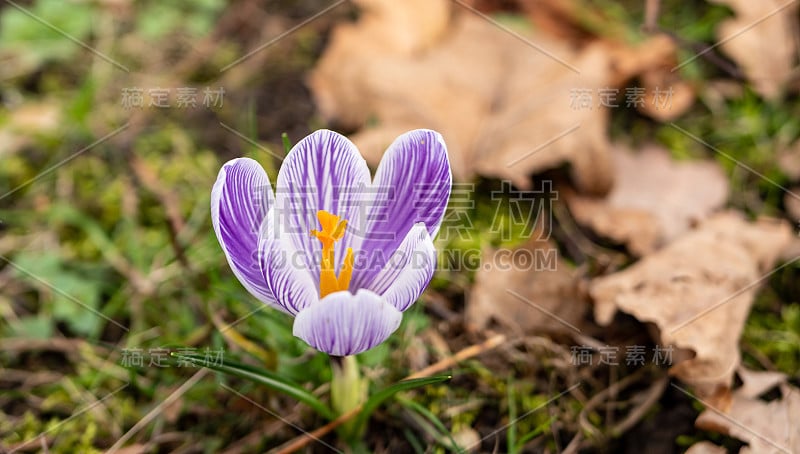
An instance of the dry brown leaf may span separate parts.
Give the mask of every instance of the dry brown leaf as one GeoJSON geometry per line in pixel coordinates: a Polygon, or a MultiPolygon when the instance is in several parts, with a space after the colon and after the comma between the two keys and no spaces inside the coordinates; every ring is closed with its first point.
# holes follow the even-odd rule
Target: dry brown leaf
{"type": "Polygon", "coordinates": [[[18,151],[29,144],[31,141],[29,136],[25,136],[11,132],[9,129],[5,128],[0,130],[0,157],[12,154],[18,151]]]}
{"type": "Polygon", "coordinates": [[[756,92],[768,99],[780,99],[786,84],[791,78],[797,58],[796,21],[798,10],[797,2],[784,0],[709,0],[730,7],[735,13],[735,18],[724,21],[718,26],[717,35],[719,47],[739,65],[756,92]]]}
{"type": "Polygon", "coordinates": [[[373,165],[378,162],[385,147],[400,133],[412,128],[427,127],[440,131],[447,141],[456,178],[467,179],[477,171],[488,175],[510,179],[523,188],[528,185],[528,175],[531,171],[555,166],[572,159],[577,149],[601,171],[589,174],[588,163],[576,170],[576,179],[586,187],[600,191],[609,187],[608,175],[601,172],[607,159],[606,116],[605,109],[570,109],[571,89],[596,90],[606,84],[608,61],[601,51],[588,51],[578,55],[561,43],[536,41],[544,51],[567,63],[562,63],[475,15],[464,13],[456,15],[445,35],[436,45],[423,52],[398,52],[376,39],[376,19],[367,12],[357,25],[346,25],[335,32],[331,44],[311,77],[310,83],[322,115],[357,128],[371,118],[378,118],[379,124],[367,128],[352,138],[373,165]]]}
{"type": "Polygon", "coordinates": [[[33,101],[16,106],[10,110],[5,122],[0,129],[0,156],[13,153],[32,143],[34,137],[41,134],[53,134],[62,123],[61,106],[55,101],[33,101]]]}
{"type": "Polygon", "coordinates": [[[482,265],[476,274],[476,281],[468,298],[466,309],[466,320],[471,328],[482,329],[493,319],[511,330],[528,333],[541,332],[559,333],[577,331],[589,306],[584,294],[580,292],[576,274],[572,267],[558,257],[558,251],[550,241],[533,238],[526,244],[514,250],[485,250],[481,261],[482,265]]]}
{"type": "Polygon", "coordinates": [[[778,153],[777,162],[780,169],[791,179],[796,181],[800,179],[800,142],[796,142],[788,148],[783,150],[778,153]]]}
{"type": "Polygon", "coordinates": [[[740,367],[737,372],[737,374],[743,382],[742,386],[736,390],[737,394],[744,397],[755,399],[776,386],[786,382],[787,378],[786,374],[774,371],[755,371],[740,367]]]}
{"type": "Polygon", "coordinates": [[[668,67],[661,67],[646,70],[639,76],[645,95],[644,103],[636,106],[638,111],[650,117],[663,122],[672,121],[685,113],[694,103],[696,96],[695,90],[691,84],[680,79],[679,73],[668,67]]]}
{"type": "Polygon", "coordinates": [[[634,254],[645,255],[683,233],[693,224],[707,217],[712,211],[721,207],[728,198],[728,180],[717,164],[710,161],[696,161],[672,162],[667,150],[654,146],[646,147],[636,154],[621,146],[616,146],[613,151],[614,173],[614,188],[605,198],[592,198],[565,191],[565,198],[571,211],[578,222],[588,226],[601,235],[616,241],[625,243],[634,254]]]}
{"type": "Polygon", "coordinates": [[[638,75],[639,87],[644,89],[644,102],[635,106],[638,111],[660,121],[671,121],[684,113],[693,105],[696,95],[694,87],[682,79],[679,72],[672,69],[678,64],[675,39],[667,34],[652,34],[641,46],[631,47],[628,43],[627,28],[610,20],[606,11],[599,7],[573,0],[516,0],[520,7],[537,27],[552,36],[574,43],[596,42],[606,47],[611,59],[612,86],[624,86],[634,75],[638,75]]]}
{"type": "Polygon", "coordinates": [[[36,102],[31,102],[15,107],[10,113],[8,127],[17,132],[33,135],[43,133],[52,132],[62,124],[61,105],[54,101],[40,101],[36,102]]]}
{"type": "Polygon", "coordinates": [[[800,452],[800,414],[800,389],[787,385],[781,386],[782,398],[769,402],[749,397],[739,390],[734,392],[731,405],[727,411],[717,408],[708,408],[700,414],[695,423],[698,428],[720,432],[747,442],[749,446],[741,449],[739,454],[756,453],[784,453],[788,454],[800,452]]]}
{"type": "Polygon", "coordinates": [[[439,39],[446,29],[451,9],[451,2],[447,2],[423,0],[407,0],[403,2],[394,2],[379,0],[358,0],[357,2],[363,9],[362,19],[359,24],[360,30],[356,33],[365,33],[370,35],[373,40],[372,44],[402,54],[408,54],[422,50],[439,39]],[[420,15],[421,10],[426,12],[420,15]]]}
{"type": "Polygon", "coordinates": [[[800,186],[795,186],[790,189],[789,192],[784,194],[784,205],[786,212],[792,220],[796,222],[800,222],[800,186]]]}
{"type": "Polygon", "coordinates": [[[670,372],[695,388],[700,395],[707,396],[722,388],[730,388],[733,374],[740,362],[739,339],[759,284],[792,235],[790,226],[784,222],[769,220],[746,222],[737,212],[723,212],[705,221],[695,230],[684,235],[621,272],[596,279],[590,284],[590,294],[595,303],[595,317],[601,325],[609,325],[617,309],[626,312],[645,322],[653,322],[660,330],[660,344],[694,352],[694,358],[676,362],[670,372]]]}
{"type": "Polygon", "coordinates": [[[727,454],[728,451],[724,448],[716,445],[710,442],[703,441],[693,445],[687,450],[685,454],[727,454]]]}
{"type": "Polygon", "coordinates": [[[781,256],[781,260],[788,262],[793,262],[800,259],[800,239],[796,235],[792,240],[789,245],[786,246],[782,252],[781,256]]]}
{"type": "MultiPolygon", "coordinates": [[[[530,30],[510,30],[510,25],[499,25],[462,8],[457,8],[452,18],[436,13],[414,38],[407,22],[389,19],[379,12],[391,7],[381,5],[388,0],[361,1],[367,7],[359,23],[340,25],[333,33],[330,45],[310,77],[310,84],[321,115],[351,129],[370,124],[352,137],[370,163],[376,164],[386,146],[399,134],[411,128],[425,127],[439,130],[448,142],[454,174],[461,180],[478,173],[486,176],[509,179],[522,188],[528,187],[530,173],[570,163],[577,186],[588,192],[602,194],[611,187],[611,165],[607,132],[608,108],[600,105],[598,94],[620,78],[619,71],[611,69],[619,64],[606,45],[595,43],[576,50],[566,44],[530,30]],[[576,99],[582,91],[591,98],[589,106],[582,107],[576,99]],[[395,34],[401,37],[399,43],[391,39],[395,34]]],[[[656,40],[629,54],[650,57],[653,48],[664,40],[656,40]]],[[[425,5],[441,12],[448,0],[434,0],[425,5]]],[[[403,2],[390,2],[392,9],[407,8],[403,2]]]]}

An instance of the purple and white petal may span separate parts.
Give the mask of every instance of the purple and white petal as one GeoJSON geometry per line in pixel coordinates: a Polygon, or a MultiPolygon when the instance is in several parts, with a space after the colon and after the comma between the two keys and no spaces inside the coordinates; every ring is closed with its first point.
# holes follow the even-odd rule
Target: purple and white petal
{"type": "Polygon", "coordinates": [[[296,317],[293,328],[293,334],[302,339],[315,349],[336,356],[344,356],[357,354],[375,347],[384,341],[399,327],[403,314],[375,293],[367,290],[360,290],[354,295],[347,291],[336,292],[327,296],[320,301],[301,311],[296,317]]]}
{"type": "Polygon", "coordinates": [[[416,223],[424,223],[431,237],[435,237],[442,222],[452,186],[452,176],[445,144],[441,135],[434,131],[421,129],[407,132],[396,139],[387,150],[378,168],[372,186],[375,196],[369,210],[367,235],[358,247],[362,254],[370,254],[366,261],[370,266],[357,268],[353,275],[354,288],[364,287],[380,272],[386,260],[396,251],[407,234],[416,223]]]}
{"type": "Polygon", "coordinates": [[[211,217],[214,230],[231,268],[238,279],[251,294],[263,302],[275,306],[276,302],[274,296],[268,288],[262,274],[258,254],[260,227],[269,210],[274,204],[274,198],[269,179],[261,165],[249,158],[238,158],[225,163],[220,171],[211,193],[211,217]]]}
{"type": "Polygon", "coordinates": [[[271,210],[262,225],[262,235],[259,242],[259,248],[261,260],[260,265],[262,277],[280,309],[294,316],[302,310],[314,303],[319,302],[318,275],[316,281],[305,263],[306,251],[298,251],[288,236],[277,237],[268,233],[275,230],[276,217],[271,210]]]}
{"type": "Polygon", "coordinates": [[[386,301],[402,312],[408,309],[420,296],[432,278],[437,264],[435,247],[424,223],[417,223],[412,228],[398,249],[387,262],[385,266],[365,288],[383,296],[386,301]]]}
{"type": "Polygon", "coordinates": [[[297,251],[304,252],[306,265],[318,283],[321,252],[321,243],[309,234],[312,229],[319,229],[317,210],[325,210],[348,221],[345,236],[335,249],[336,272],[338,273],[347,247],[352,243],[352,234],[361,227],[366,213],[360,206],[371,182],[369,168],[358,150],[346,137],[330,130],[318,130],[297,143],[286,157],[280,170],[276,187],[276,235],[289,237],[297,251]]]}

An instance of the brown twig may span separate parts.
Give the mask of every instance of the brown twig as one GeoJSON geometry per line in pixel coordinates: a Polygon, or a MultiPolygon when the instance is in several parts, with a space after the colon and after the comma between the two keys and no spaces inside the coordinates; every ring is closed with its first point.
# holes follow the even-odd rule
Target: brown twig
{"type": "Polygon", "coordinates": [[[584,433],[599,441],[616,434],[615,430],[621,430],[632,426],[642,417],[649,407],[657,401],[663,391],[658,392],[661,386],[665,387],[667,378],[663,377],[664,383],[658,382],[646,392],[647,396],[642,404],[633,411],[621,422],[616,425],[611,431],[601,432],[590,422],[588,417],[589,413],[598,407],[604,402],[611,397],[617,395],[622,391],[638,381],[644,374],[651,373],[651,369],[646,368],[642,368],[632,374],[612,383],[610,386],[596,394],[585,404],[578,417],[578,421],[584,433]]]}
{"type": "Polygon", "coordinates": [[[645,5],[645,17],[643,29],[646,32],[652,32],[658,30],[658,19],[660,11],[661,1],[659,0],[646,0],[645,5]]]}
{"type": "Polygon", "coordinates": [[[405,378],[406,380],[427,377],[454,366],[458,363],[492,349],[496,348],[506,342],[506,336],[502,334],[498,334],[481,343],[464,348],[451,357],[445,358],[432,365],[425,368],[405,378]]]}
{"type": "Polygon", "coordinates": [[[669,378],[665,376],[653,383],[647,390],[643,391],[640,395],[643,396],[642,400],[634,409],[630,411],[624,419],[611,428],[611,432],[612,436],[616,437],[626,432],[638,423],[647,413],[650,409],[662,396],[669,382],[669,378]]]}
{"type": "Polygon", "coordinates": [[[184,222],[181,213],[179,201],[175,195],[164,189],[163,185],[158,181],[158,177],[155,170],[149,165],[135,154],[131,153],[130,158],[126,161],[130,167],[134,176],[133,182],[142,189],[144,189],[153,194],[159,201],[164,209],[166,217],[166,225],[171,245],[176,257],[181,264],[183,268],[191,273],[192,269],[186,254],[186,249],[181,243],[178,237],[184,226],[184,222]]]}

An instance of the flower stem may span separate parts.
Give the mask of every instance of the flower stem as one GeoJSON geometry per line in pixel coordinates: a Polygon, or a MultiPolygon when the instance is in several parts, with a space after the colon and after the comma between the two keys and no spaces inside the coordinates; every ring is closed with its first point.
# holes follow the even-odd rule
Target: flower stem
{"type": "MultiPolygon", "coordinates": [[[[332,371],[331,390],[331,401],[334,412],[340,415],[347,413],[355,408],[366,400],[368,383],[361,376],[356,356],[347,356],[341,357],[331,356],[332,371]]],[[[354,426],[355,420],[351,420],[340,426],[340,435],[349,442],[360,439],[363,434],[363,428],[354,426]]]]}

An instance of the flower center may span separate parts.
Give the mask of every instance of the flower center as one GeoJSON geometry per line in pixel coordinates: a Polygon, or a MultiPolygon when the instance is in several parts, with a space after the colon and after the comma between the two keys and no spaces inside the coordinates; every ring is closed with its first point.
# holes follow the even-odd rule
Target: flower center
{"type": "Polygon", "coordinates": [[[320,298],[323,298],[329,294],[334,292],[348,289],[352,274],[354,261],[352,248],[347,248],[343,265],[337,278],[335,271],[335,262],[334,244],[343,237],[347,223],[338,216],[324,210],[320,210],[316,213],[322,230],[311,230],[311,235],[316,237],[322,244],[322,257],[320,269],[320,298]]]}

